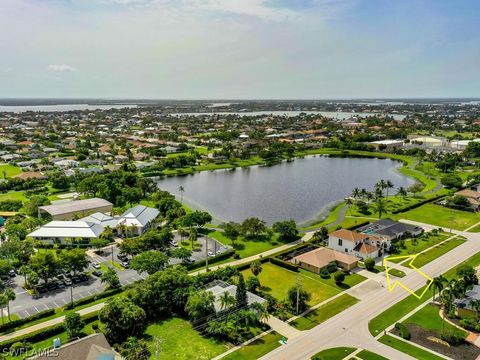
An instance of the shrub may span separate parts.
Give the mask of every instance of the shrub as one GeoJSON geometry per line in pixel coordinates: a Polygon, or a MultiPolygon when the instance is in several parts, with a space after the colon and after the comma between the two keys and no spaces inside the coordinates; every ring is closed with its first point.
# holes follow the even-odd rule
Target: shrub
{"type": "Polygon", "coordinates": [[[400,323],[396,323],[395,326],[395,328],[399,331],[400,335],[403,339],[410,340],[411,336],[410,332],[406,326],[404,324],[400,323]]]}
{"type": "Polygon", "coordinates": [[[445,334],[441,335],[441,339],[454,346],[462,344],[464,342],[464,338],[460,335],[455,333],[448,333],[450,334],[445,334]]]}
{"type": "Polygon", "coordinates": [[[322,268],[320,271],[319,275],[323,278],[326,279],[330,278],[330,274],[328,270],[326,268],[322,268]]]}
{"type": "Polygon", "coordinates": [[[270,262],[276,265],[295,272],[298,272],[298,266],[289,262],[284,261],[274,257],[272,257],[271,259],[270,257],[270,262]]]}
{"type": "Polygon", "coordinates": [[[13,320],[5,324],[0,325],[0,332],[4,332],[6,331],[17,327],[28,323],[33,321],[47,317],[55,314],[55,309],[49,309],[40,312],[34,315],[21,319],[13,320]]]}
{"type": "Polygon", "coordinates": [[[335,283],[340,284],[345,280],[345,274],[343,272],[339,271],[334,274],[334,277],[335,283]]]}
{"type": "Polygon", "coordinates": [[[365,258],[364,265],[365,263],[365,268],[370,271],[374,270],[375,266],[375,261],[373,259],[369,258],[367,258],[366,260],[365,258]]]}

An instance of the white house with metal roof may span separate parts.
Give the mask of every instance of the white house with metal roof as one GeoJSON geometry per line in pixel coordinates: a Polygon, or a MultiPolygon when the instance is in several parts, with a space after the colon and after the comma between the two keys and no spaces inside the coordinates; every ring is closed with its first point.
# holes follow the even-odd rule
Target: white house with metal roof
{"type": "Polygon", "coordinates": [[[128,228],[128,234],[140,235],[150,229],[160,212],[157,209],[141,205],[138,205],[128,210],[120,216],[112,216],[99,212],[90,215],[75,221],[52,221],[42,226],[28,235],[30,237],[34,239],[50,243],[60,242],[64,243],[72,239],[88,242],[92,239],[97,238],[101,235],[107,226],[118,231],[119,227],[122,225],[128,228]]]}

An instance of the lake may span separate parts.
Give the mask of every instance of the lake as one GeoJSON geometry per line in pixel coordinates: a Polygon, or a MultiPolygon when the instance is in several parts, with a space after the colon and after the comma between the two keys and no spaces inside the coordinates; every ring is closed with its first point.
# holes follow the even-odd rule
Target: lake
{"type": "Polygon", "coordinates": [[[166,190],[179,197],[179,187],[184,186],[184,201],[190,207],[208,210],[217,221],[241,221],[248,217],[254,216],[263,219],[270,225],[276,221],[292,218],[298,222],[304,224],[320,217],[333,204],[349,196],[354,187],[372,189],[375,183],[381,179],[390,180],[395,185],[394,193],[399,186],[408,187],[415,181],[403,175],[396,170],[403,164],[389,159],[316,156],[302,157],[290,162],[284,162],[269,167],[263,166],[256,166],[226,170],[205,171],[185,176],[158,178],[157,183],[161,189],[166,190]]]}
{"type": "Polygon", "coordinates": [[[136,108],[138,105],[116,104],[74,104],[58,104],[54,105],[22,105],[4,106],[0,105],[0,112],[7,112],[20,113],[29,111],[38,112],[61,112],[68,111],[99,110],[121,109],[128,108],[136,108]]]}

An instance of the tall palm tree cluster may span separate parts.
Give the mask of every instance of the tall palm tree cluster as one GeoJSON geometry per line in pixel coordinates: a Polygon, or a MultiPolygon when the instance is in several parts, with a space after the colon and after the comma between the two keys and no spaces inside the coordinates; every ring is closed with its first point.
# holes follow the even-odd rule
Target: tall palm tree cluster
{"type": "MultiPolygon", "coordinates": [[[[441,275],[432,279],[431,283],[432,295],[432,301],[440,304],[443,311],[443,321],[442,336],[444,335],[445,321],[445,315],[454,316],[455,308],[455,301],[464,298],[467,291],[473,284],[478,283],[478,280],[475,275],[465,274],[462,278],[449,280],[441,275]],[[437,300],[435,300],[436,294],[437,296],[437,300]]],[[[470,303],[471,307],[477,312],[477,324],[478,322],[478,313],[480,310],[480,300],[471,300],[470,303]]]]}
{"type": "MultiPolygon", "coordinates": [[[[363,203],[367,206],[372,203],[374,204],[374,209],[378,214],[380,219],[383,214],[387,212],[387,207],[389,195],[389,190],[394,188],[394,184],[389,180],[382,179],[376,183],[372,192],[368,191],[364,188],[354,188],[352,192],[351,197],[346,200],[348,206],[354,204],[359,206],[363,203]]],[[[397,194],[404,197],[408,194],[406,189],[400,186],[397,194]]]]}

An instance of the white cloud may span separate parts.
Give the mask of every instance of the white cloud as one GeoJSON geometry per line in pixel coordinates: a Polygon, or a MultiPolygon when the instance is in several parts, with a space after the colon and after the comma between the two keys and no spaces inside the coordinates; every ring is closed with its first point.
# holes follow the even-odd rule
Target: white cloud
{"type": "Polygon", "coordinates": [[[69,65],[65,64],[52,64],[48,66],[48,70],[58,72],[77,72],[78,70],[78,69],[69,65]]]}

